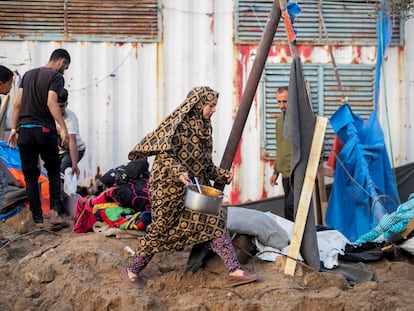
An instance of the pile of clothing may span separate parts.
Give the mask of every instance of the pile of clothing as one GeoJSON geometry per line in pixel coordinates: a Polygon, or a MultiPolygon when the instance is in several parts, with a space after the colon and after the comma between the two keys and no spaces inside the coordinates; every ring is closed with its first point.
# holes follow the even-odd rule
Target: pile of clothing
{"type": "Polygon", "coordinates": [[[151,223],[151,210],[149,188],[149,164],[147,159],[134,160],[110,170],[101,177],[100,181],[105,185],[105,189],[99,193],[79,198],[73,226],[75,233],[83,233],[91,230],[96,221],[102,221],[114,228],[138,230],[145,230],[147,226],[151,223]]]}

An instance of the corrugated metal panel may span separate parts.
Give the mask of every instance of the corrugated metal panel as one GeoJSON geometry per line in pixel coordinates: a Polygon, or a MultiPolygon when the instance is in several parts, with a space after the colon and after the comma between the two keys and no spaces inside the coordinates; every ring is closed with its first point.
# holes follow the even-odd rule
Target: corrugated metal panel
{"type": "MultiPolygon", "coordinates": [[[[262,149],[264,158],[272,160],[274,157],[276,149],[275,132],[275,121],[280,112],[276,100],[276,92],[279,87],[289,85],[289,81],[290,65],[270,64],[266,65],[260,87],[261,87],[262,98],[265,102],[262,102],[263,110],[262,108],[263,113],[262,117],[264,124],[262,132],[263,132],[263,139],[262,149]]],[[[306,79],[312,87],[312,102],[313,108],[316,114],[318,113],[318,91],[317,87],[318,81],[318,72],[316,66],[305,66],[305,71],[306,79]]]]}
{"type": "MultiPolygon", "coordinates": [[[[376,26],[376,18],[372,15],[374,7],[363,0],[357,1],[329,0],[331,1],[322,1],[323,15],[331,45],[377,45],[376,26]]],[[[273,1],[243,0],[235,1],[235,42],[238,44],[257,44],[261,38],[273,1]]],[[[318,8],[318,1],[303,0],[297,3],[301,7],[301,12],[294,21],[294,27],[297,32],[297,44],[326,45],[326,38],[320,20],[318,8]]],[[[396,18],[393,22],[393,33],[391,45],[403,45],[403,22],[396,18]]],[[[276,44],[286,44],[286,34],[283,19],[281,19],[274,40],[276,44]]]]}
{"type": "MultiPolygon", "coordinates": [[[[371,65],[339,65],[338,70],[341,78],[341,82],[344,88],[344,94],[348,97],[348,101],[354,113],[359,115],[364,118],[368,118],[374,108],[374,95],[375,73],[375,66],[371,65]]],[[[341,94],[338,88],[332,65],[325,65],[323,73],[323,87],[324,91],[323,96],[323,104],[324,110],[322,114],[330,118],[332,115],[338,108],[341,102],[341,94]]],[[[324,149],[324,155],[328,157],[334,138],[334,132],[331,126],[329,125],[326,131],[324,149]]]]}
{"type": "MultiPolygon", "coordinates": [[[[80,164],[81,173],[80,180],[81,185],[89,185],[99,170],[102,174],[109,169],[128,161],[127,156],[131,148],[148,132],[153,129],[162,117],[159,107],[165,103],[158,101],[157,52],[157,46],[153,44],[139,45],[135,44],[81,43],[50,44],[43,42],[27,42],[23,43],[0,41],[0,47],[1,63],[18,72],[20,77],[28,70],[46,64],[52,51],[56,48],[62,47],[68,50],[71,55],[72,61],[69,68],[64,74],[65,84],[69,92],[69,109],[73,110],[79,118],[80,132],[87,146],[86,153],[80,164]]],[[[17,88],[13,88],[11,96],[15,98],[17,88]]],[[[11,109],[8,115],[10,121],[11,109]]]]}
{"type": "Polygon", "coordinates": [[[91,0],[40,0],[34,1],[22,0],[20,1],[0,1],[0,26],[2,30],[0,37],[5,40],[59,40],[135,42],[155,42],[161,40],[161,6],[162,0],[145,0],[139,1],[133,0],[113,1],[91,0]]]}
{"type": "MultiPolygon", "coordinates": [[[[263,97],[263,115],[264,125],[262,130],[264,139],[262,145],[263,155],[265,159],[273,160],[276,148],[275,135],[275,119],[280,112],[277,106],[275,95],[278,87],[289,84],[289,78],[286,74],[290,69],[290,65],[280,65],[270,64],[266,66],[261,86],[263,97]]],[[[337,66],[345,93],[354,112],[364,117],[368,117],[373,110],[375,73],[375,67],[372,65],[350,65],[342,64],[337,66]]],[[[305,64],[304,69],[305,78],[309,83],[310,87],[313,110],[315,114],[330,118],[341,104],[341,96],[335,76],[332,65],[328,64],[305,64]]],[[[333,129],[328,125],[325,136],[324,151],[324,156],[327,157],[331,149],[334,137],[333,129]]]]}
{"type": "MultiPolygon", "coordinates": [[[[399,52],[405,55],[404,61],[399,62],[398,71],[400,74],[401,79],[396,79],[394,74],[388,75],[393,77],[392,81],[397,86],[388,83],[388,87],[395,91],[399,90],[403,90],[404,93],[400,95],[406,100],[400,101],[392,101],[397,107],[392,109],[392,112],[397,113],[398,117],[393,118],[396,122],[393,127],[393,137],[399,137],[398,142],[398,148],[394,148],[395,160],[398,160],[398,163],[408,163],[414,160],[414,146],[413,142],[414,132],[414,104],[414,40],[412,39],[414,35],[414,18],[407,21],[406,45],[404,50],[399,52]],[[395,131],[399,131],[398,136],[396,135],[395,131]]],[[[396,69],[392,61],[385,67],[386,72],[392,72],[396,69]]]]}
{"type": "Polygon", "coordinates": [[[70,37],[76,40],[83,40],[92,36],[98,37],[102,40],[110,40],[116,37],[116,41],[132,41],[151,42],[158,41],[161,27],[160,16],[160,11],[161,0],[143,0],[139,1],[133,0],[116,0],[112,1],[92,0],[67,0],[67,14],[66,18],[67,24],[67,32],[70,37]]]}
{"type": "Polygon", "coordinates": [[[64,0],[40,0],[30,1],[26,0],[16,1],[9,1],[0,1],[0,38],[3,40],[12,39],[16,40],[35,39],[41,40],[63,39],[64,29],[64,0]]]}

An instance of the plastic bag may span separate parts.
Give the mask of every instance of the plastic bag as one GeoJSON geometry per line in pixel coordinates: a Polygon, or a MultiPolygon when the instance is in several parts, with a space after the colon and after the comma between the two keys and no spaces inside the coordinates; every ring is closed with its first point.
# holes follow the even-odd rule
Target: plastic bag
{"type": "Polygon", "coordinates": [[[69,196],[72,196],[76,194],[77,186],[78,182],[76,173],[72,175],[72,169],[73,168],[69,167],[65,169],[64,180],[63,189],[65,193],[69,196]]]}
{"type": "Polygon", "coordinates": [[[414,237],[407,240],[398,246],[401,248],[410,253],[414,255],[414,237]]]}

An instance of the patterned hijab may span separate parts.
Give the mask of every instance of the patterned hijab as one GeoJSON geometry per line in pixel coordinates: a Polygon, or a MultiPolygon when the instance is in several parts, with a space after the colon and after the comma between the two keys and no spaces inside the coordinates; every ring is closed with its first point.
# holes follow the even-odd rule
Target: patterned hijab
{"type": "Polygon", "coordinates": [[[218,99],[219,93],[206,86],[202,86],[200,87],[194,87],[188,94],[183,103],[179,106],[165,119],[161,123],[158,128],[143,138],[141,142],[137,144],[129,154],[128,157],[131,160],[135,160],[139,158],[147,157],[158,154],[172,149],[172,138],[177,127],[180,124],[185,120],[196,132],[199,138],[211,142],[212,129],[211,126],[211,120],[203,118],[203,110],[204,106],[218,99]]]}

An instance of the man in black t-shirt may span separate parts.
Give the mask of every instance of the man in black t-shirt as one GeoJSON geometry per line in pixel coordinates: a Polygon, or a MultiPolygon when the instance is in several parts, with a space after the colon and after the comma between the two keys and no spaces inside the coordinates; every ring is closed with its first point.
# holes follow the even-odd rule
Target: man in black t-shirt
{"type": "Polygon", "coordinates": [[[58,105],[58,95],[64,87],[63,73],[70,65],[70,54],[64,49],[56,49],[51,55],[47,64],[43,67],[32,69],[24,74],[14,105],[11,131],[8,142],[11,147],[19,147],[22,168],[26,183],[26,190],[30,204],[33,220],[39,228],[43,228],[43,217],[38,182],[40,173],[39,164],[39,154],[42,159],[46,168],[49,181],[50,203],[50,221],[52,225],[61,227],[68,224],[58,215],[63,209],[61,197],[60,162],[58,147],[58,135],[55,121],[61,126],[61,140],[63,145],[67,145],[69,135],[58,105]]]}

